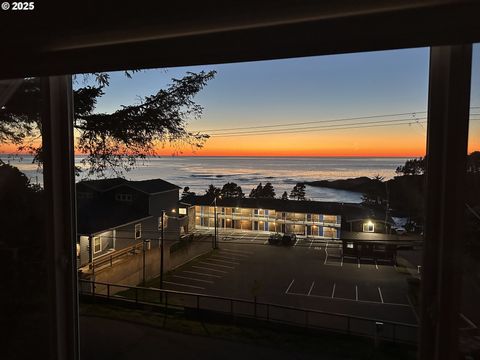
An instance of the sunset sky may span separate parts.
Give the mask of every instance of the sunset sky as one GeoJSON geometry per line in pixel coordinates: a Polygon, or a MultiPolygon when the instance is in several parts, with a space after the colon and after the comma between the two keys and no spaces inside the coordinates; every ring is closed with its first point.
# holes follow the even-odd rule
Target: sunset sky
{"type": "MultiPolygon", "coordinates": [[[[419,156],[425,155],[426,137],[426,126],[425,119],[427,107],[429,50],[425,48],[292,59],[150,70],[135,74],[132,79],[126,78],[122,72],[111,74],[111,84],[103,98],[98,100],[97,112],[112,112],[120,106],[135,103],[138,96],[150,95],[166,85],[172,77],[180,78],[186,71],[217,70],[217,75],[197,97],[196,101],[205,108],[202,118],[190,121],[189,130],[202,131],[211,135],[204,148],[193,153],[189,148],[182,148],[183,155],[214,156],[419,156]]],[[[474,69],[471,106],[480,106],[480,46],[474,48],[474,69]]],[[[479,147],[478,122],[471,122],[470,151],[479,147]]],[[[168,145],[164,148],[159,147],[159,154],[170,155],[173,151],[168,145]]],[[[472,109],[472,113],[480,113],[480,109],[472,109]]]]}

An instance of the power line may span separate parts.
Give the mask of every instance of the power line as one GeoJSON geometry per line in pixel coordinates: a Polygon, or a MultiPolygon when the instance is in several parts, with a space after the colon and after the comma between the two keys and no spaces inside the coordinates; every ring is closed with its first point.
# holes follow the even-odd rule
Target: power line
{"type": "MultiPolygon", "coordinates": [[[[318,123],[324,123],[337,122],[358,120],[362,120],[380,118],[401,116],[417,114],[427,112],[406,112],[408,113],[385,114],[372,115],[368,116],[353,117],[343,118],[327,119],[319,120],[304,122],[298,122],[282,124],[277,124],[258,126],[250,126],[248,127],[254,129],[259,128],[284,127],[303,125],[318,123]]],[[[231,128],[199,130],[199,132],[216,132],[236,130],[242,130],[246,127],[238,127],[236,128],[231,128]]]]}
{"type": "MultiPolygon", "coordinates": [[[[416,121],[408,121],[408,122],[389,124],[362,125],[356,125],[340,127],[331,128],[325,129],[299,130],[281,131],[271,132],[267,132],[251,134],[225,135],[212,136],[216,138],[223,137],[228,137],[251,136],[271,135],[280,134],[294,134],[308,132],[334,131],[337,130],[358,129],[379,127],[392,126],[408,125],[412,125],[420,123],[416,121]]],[[[424,119],[421,123],[427,123],[424,119]]]]}
{"type": "MultiPolygon", "coordinates": [[[[315,132],[330,131],[352,129],[358,129],[380,127],[390,126],[413,125],[420,125],[422,129],[427,130],[420,124],[425,124],[428,122],[426,120],[418,121],[419,117],[415,120],[402,120],[405,122],[397,123],[385,123],[385,121],[381,124],[367,125],[375,122],[364,123],[359,125],[353,125],[348,124],[342,125],[338,125],[334,127],[329,128],[321,127],[316,127],[312,129],[304,130],[293,129],[289,130],[277,130],[265,131],[257,133],[250,132],[248,133],[235,133],[228,135],[213,135],[212,138],[230,137],[253,136],[273,135],[280,134],[296,134],[308,132],[315,132]]],[[[470,119],[470,121],[480,121],[480,119],[470,119]]]]}
{"type": "MultiPolygon", "coordinates": [[[[250,129],[265,129],[277,127],[286,127],[319,123],[324,123],[337,122],[358,120],[362,120],[380,118],[395,117],[400,116],[411,115],[414,119],[416,114],[426,114],[426,111],[414,111],[410,112],[388,114],[380,114],[364,116],[356,117],[339,118],[331,119],[318,120],[305,122],[298,122],[282,124],[280,123],[269,125],[249,126],[250,129]]],[[[237,127],[233,128],[227,128],[213,129],[197,130],[195,131],[202,132],[211,132],[211,133],[228,131],[237,130],[244,130],[246,127],[237,127]]],[[[480,106],[473,106],[469,109],[479,109],[480,106]]]]}
{"type": "Polygon", "coordinates": [[[419,120],[426,120],[426,116],[421,118],[407,118],[399,119],[385,120],[365,122],[359,122],[347,124],[338,124],[317,126],[303,127],[299,127],[288,129],[272,129],[252,131],[249,130],[240,132],[233,132],[217,134],[212,135],[212,137],[216,137],[236,135],[264,134],[275,133],[289,133],[295,131],[307,131],[319,129],[350,127],[360,125],[379,124],[388,123],[405,122],[408,124],[416,123],[419,120]]]}

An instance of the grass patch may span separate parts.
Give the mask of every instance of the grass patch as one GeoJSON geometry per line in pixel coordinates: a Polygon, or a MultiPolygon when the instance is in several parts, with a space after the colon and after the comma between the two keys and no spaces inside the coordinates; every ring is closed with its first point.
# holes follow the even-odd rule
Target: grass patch
{"type": "Polygon", "coordinates": [[[80,307],[80,315],[89,316],[96,316],[138,323],[157,328],[198,336],[203,336],[250,344],[293,352],[297,354],[308,354],[319,356],[323,358],[338,359],[350,358],[361,359],[416,359],[416,350],[414,346],[395,344],[384,342],[375,350],[372,339],[329,333],[313,333],[302,331],[290,331],[279,326],[278,329],[270,327],[254,326],[243,326],[201,321],[187,318],[178,314],[165,314],[149,311],[128,308],[112,305],[82,303],[80,307]]]}

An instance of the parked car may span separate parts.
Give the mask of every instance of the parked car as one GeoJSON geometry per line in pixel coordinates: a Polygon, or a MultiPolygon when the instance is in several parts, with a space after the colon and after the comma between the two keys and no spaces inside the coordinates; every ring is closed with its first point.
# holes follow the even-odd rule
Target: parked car
{"type": "Polygon", "coordinates": [[[292,233],[288,234],[284,234],[282,238],[282,245],[289,246],[293,245],[296,241],[296,234],[292,233]]]}
{"type": "Polygon", "coordinates": [[[407,232],[405,228],[401,227],[398,227],[394,228],[396,234],[399,235],[405,235],[407,232]]]}
{"type": "Polygon", "coordinates": [[[271,234],[269,237],[268,242],[270,245],[277,245],[281,244],[282,240],[282,234],[276,233],[275,234],[271,234]]]}

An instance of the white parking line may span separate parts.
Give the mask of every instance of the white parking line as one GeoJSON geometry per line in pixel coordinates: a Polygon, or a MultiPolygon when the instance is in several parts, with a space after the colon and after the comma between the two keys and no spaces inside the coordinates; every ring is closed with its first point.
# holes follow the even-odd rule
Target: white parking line
{"type": "Polygon", "coordinates": [[[356,301],[358,301],[358,287],[359,286],[355,285],[355,289],[356,301]]]}
{"type": "Polygon", "coordinates": [[[375,266],[378,271],[379,269],[376,259],[375,261],[375,266]]]}
{"type": "Polygon", "coordinates": [[[241,260],[238,258],[234,257],[234,255],[229,256],[231,257],[220,255],[214,254],[216,255],[211,255],[210,258],[214,258],[226,260],[233,260],[231,261],[237,260],[241,260]]]}
{"type": "MultiPolygon", "coordinates": [[[[389,306],[393,306],[411,308],[411,306],[407,304],[397,303],[390,303],[386,302],[382,303],[378,301],[362,300],[358,300],[358,301],[349,298],[335,297],[332,298],[331,296],[319,295],[312,294],[308,297],[310,298],[314,298],[329,299],[335,301],[341,301],[354,302],[372,304],[382,305],[389,306]]],[[[304,293],[298,293],[290,292],[286,295],[298,296],[307,297],[308,295],[304,293]]]]}
{"type": "Polygon", "coordinates": [[[163,281],[163,283],[167,284],[180,286],[193,288],[200,289],[206,289],[203,287],[196,286],[190,285],[189,285],[178,283],[166,281],[163,281]]]}
{"type": "Polygon", "coordinates": [[[192,265],[192,268],[197,268],[199,269],[212,271],[221,273],[225,273],[225,274],[229,272],[221,270],[220,270],[208,268],[206,267],[196,266],[192,265]]]}
{"type": "MultiPolygon", "coordinates": [[[[220,256],[228,257],[226,256],[235,257],[234,260],[241,260],[249,257],[249,255],[245,255],[236,253],[221,253],[217,256],[220,256]]],[[[214,255],[216,256],[218,255],[214,255]]]]}
{"type": "Polygon", "coordinates": [[[341,265],[343,268],[343,262],[344,258],[342,255],[341,261],[341,265]]]}
{"type": "Polygon", "coordinates": [[[358,266],[359,269],[360,267],[360,262],[359,258],[357,258],[358,266]]]}
{"type": "Polygon", "coordinates": [[[294,280],[293,278],[290,284],[285,292],[286,295],[289,291],[294,282],[294,280]]]}
{"type": "Polygon", "coordinates": [[[201,273],[193,271],[184,270],[181,272],[188,273],[189,273],[202,276],[206,276],[210,277],[221,278],[221,276],[217,275],[201,273]]]}
{"type": "Polygon", "coordinates": [[[310,242],[309,247],[310,249],[311,247],[313,242],[313,238],[310,242]]]}
{"type": "Polygon", "coordinates": [[[297,238],[294,244],[294,247],[298,245],[297,244],[299,240],[298,238],[297,238]]]}
{"type": "Polygon", "coordinates": [[[222,268],[234,269],[234,267],[233,266],[221,265],[213,263],[210,263],[205,261],[201,261],[198,263],[211,266],[223,267],[222,268]]]}
{"type": "Polygon", "coordinates": [[[378,287],[378,290],[381,302],[384,303],[383,297],[382,294],[380,287],[378,287]]]}
{"type": "Polygon", "coordinates": [[[209,261],[213,261],[229,264],[237,265],[241,264],[239,262],[224,260],[212,258],[207,258],[209,259],[205,259],[209,261]]]}
{"type": "Polygon", "coordinates": [[[265,245],[268,244],[268,240],[266,240],[262,243],[265,245]]]}
{"type": "Polygon", "coordinates": [[[221,252],[223,251],[232,253],[236,254],[234,253],[242,254],[238,256],[254,255],[253,254],[253,252],[243,251],[244,250],[229,249],[223,248],[222,247],[221,252]]]}
{"type": "Polygon", "coordinates": [[[313,281],[310,288],[308,293],[307,296],[311,296],[310,295],[314,286],[315,282],[313,281]]]}
{"type": "Polygon", "coordinates": [[[173,277],[189,280],[201,282],[213,284],[215,282],[207,280],[199,279],[188,277],[181,276],[177,275],[173,275],[173,277]]]}
{"type": "Polygon", "coordinates": [[[335,282],[333,286],[331,298],[335,298],[334,297],[335,292],[336,284],[335,282]]]}
{"type": "Polygon", "coordinates": [[[324,262],[324,266],[327,262],[328,258],[328,250],[327,252],[328,245],[328,241],[327,241],[325,249],[326,257],[324,262]]]}

